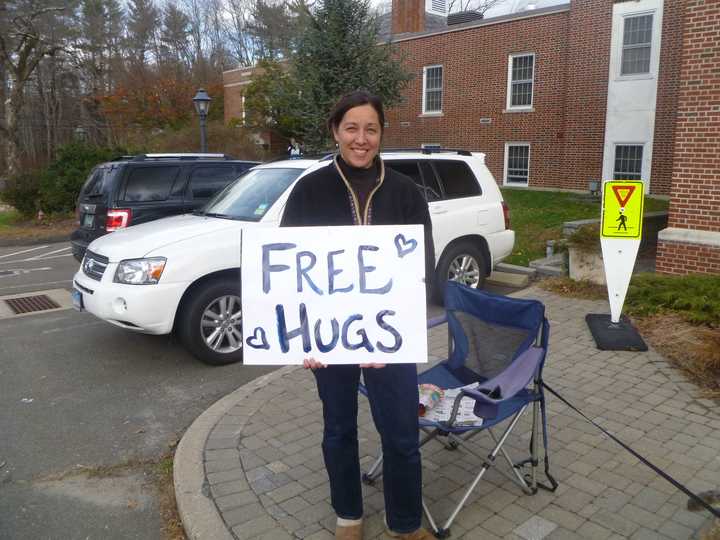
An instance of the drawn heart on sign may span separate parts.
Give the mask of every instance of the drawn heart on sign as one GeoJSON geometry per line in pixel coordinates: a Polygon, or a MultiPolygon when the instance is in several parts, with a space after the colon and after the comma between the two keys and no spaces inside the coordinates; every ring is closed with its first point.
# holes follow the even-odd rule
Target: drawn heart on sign
{"type": "Polygon", "coordinates": [[[403,234],[399,234],[395,237],[394,241],[399,257],[401,258],[415,250],[417,246],[417,241],[413,239],[406,240],[403,234]]]}
{"type": "Polygon", "coordinates": [[[246,340],[247,345],[255,349],[269,349],[269,345],[267,341],[266,336],[265,330],[261,327],[256,327],[254,331],[252,336],[248,337],[246,340]]]}

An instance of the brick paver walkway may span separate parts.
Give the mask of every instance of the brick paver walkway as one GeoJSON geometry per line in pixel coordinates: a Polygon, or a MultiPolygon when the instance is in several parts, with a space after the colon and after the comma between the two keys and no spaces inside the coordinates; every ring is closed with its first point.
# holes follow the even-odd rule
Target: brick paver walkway
{"type": "MultiPolygon", "coordinates": [[[[506,477],[491,469],[451,528],[453,538],[460,539],[691,539],[709,516],[686,511],[686,497],[552,397],[548,395],[551,471],[561,484],[556,492],[526,496],[506,477]]],[[[286,368],[239,390],[241,399],[212,428],[203,449],[208,491],[228,529],[237,538],[289,539],[293,538],[332,539],[335,519],[329,500],[329,489],[321,454],[321,412],[312,375],[301,368],[286,368]]],[[[551,323],[550,350],[544,375],[547,382],[587,414],[692,489],[699,491],[720,487],[720,407],[713,402],[697,398],[696,389],[655,352],[605,352],[597,350],[583,319],[587,313],[607,313],[607,302],[569,300],[533,287],[515,295],[543,300],[551,323]]],[[[450,453],[435,441],[423,449],[424,496],[433,513],[442,523],[467,482],[478,468],[478,460],[461,449],[450,453]]],[[[366,538],[382,538],[382,482],[365,487],[366,538]]],[[[366,466],[377,451],[378,439],[364,398],[360,398],[360,453],[366,466]]],[[[447,342],[445,328],[434,329],[428,338],[431,361],[444,354],[447,342]]],[[[529,414],[506,446],[511,454],[527,447],[529,435],[529,414]]],[[[487,441],[479,445],[489,450],[487,441]]]]}

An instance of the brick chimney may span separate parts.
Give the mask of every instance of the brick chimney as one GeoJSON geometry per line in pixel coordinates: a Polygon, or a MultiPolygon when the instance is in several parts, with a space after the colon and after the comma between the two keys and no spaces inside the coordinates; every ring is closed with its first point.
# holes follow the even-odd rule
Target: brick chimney
{"type": "Polygon", "coordinates": [[[412,32],[422,32],[425,28],[425,0],[392,0],[392,26],[391,28],[392,34],[398,34],[412,32]]]}

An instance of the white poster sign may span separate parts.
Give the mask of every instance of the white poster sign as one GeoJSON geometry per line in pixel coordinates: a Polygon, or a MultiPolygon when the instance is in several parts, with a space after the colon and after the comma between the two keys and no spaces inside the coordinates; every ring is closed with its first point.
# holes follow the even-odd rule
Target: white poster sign
{"type": "Polygon", "coordinates": [[[368,226],[261,228],[245,231],[242,240],[242,296],[244,343],[244,363],[251,365],[274,365],[301,364],[308,356],[327,364],[389,363],[421,363],[427,361],[424,231],[421,225],[398,226],[368,226]]]}

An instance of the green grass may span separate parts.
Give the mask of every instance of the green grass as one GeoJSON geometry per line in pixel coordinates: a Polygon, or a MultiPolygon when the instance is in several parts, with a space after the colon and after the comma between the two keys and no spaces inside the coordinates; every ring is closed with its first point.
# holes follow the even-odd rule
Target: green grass
{"type": "Polygon", "coordinates": [[[633,277],[630,284],[624,306],[626,312],[633,315],[645,316],[669,312],[676,313],[691,323],[720,326],[720,276],[674,276],[654,274],[638,274],[633,277]]]}
{"type": "Polygon", "coordinates": [[[13,225],[20,220],[21,216],[16,210],[10,210],[6,211],[0,211],[0,229],[9,227],[13,225]]]}
{"type": "MultiPolygon", "coordinates": [[[[544,257],[547,240],[556,240],[562,238],[562,226],[565,221],[599,218],[601,209],[599,199],[594,200],[585,195],[574,193],[547,191],[536,191],[524,189],[502,188],[502,194],[510,209],[511,227],[517,232],[514,250],[506,262],[527,267],[530,261],[544,257]]],[[[668,201],[645,197],[645,212],[668,209],[668,201]]]]}
{"type": "MultiPolygon", "coordinates": [[[[712,275],[694,275],[676,276],[648,273],[639,273],[632,276],[627,295],[623,307],[624,312],[632,316],[644,317],[660,314],[674,313],[693,324],[720,327],[720,276],[712,275]]],[[[541,288],[569,297],[596,300],[607,300],[607,287],[582,280],[576,281],[564,276],[544,279],[540,283],[541,288]]]]}

